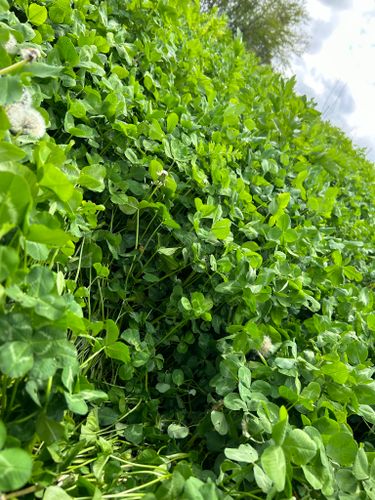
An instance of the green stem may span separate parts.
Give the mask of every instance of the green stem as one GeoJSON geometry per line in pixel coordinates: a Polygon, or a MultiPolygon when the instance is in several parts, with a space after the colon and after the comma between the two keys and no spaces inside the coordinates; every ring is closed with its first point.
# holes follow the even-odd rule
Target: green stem
{"type": "Polygon", "coordinates": [[[81,369],[86,365],[93,359],[101,352],[104,350],[104,346],[94,353],[82,363],[80,367],[81,369]]]}
{"type": "Polygon", "coordinates": [[[0,76],[7,74],[22,67],[29,62],[27,59],[25,59],[17,62],[11,65],[4,68],[0,69],[0,76]]]}
{"type": "Polygon", "coordinates": [[[2,388],[1,392],[2,392],[1,402],[1,406],[0,410],[2,417],[5,413],[5,412],[7,405],[7,395],[8,377],[5,375],[3,375],[2,378],[2,388]]]}
{"type": "Polygon", "coordinates": [[[14,403],[17,391],[19,384],[19,380],[17,380],[13,385],[11,396],[9,403],[9,411],[11,411],[14,403]]]}

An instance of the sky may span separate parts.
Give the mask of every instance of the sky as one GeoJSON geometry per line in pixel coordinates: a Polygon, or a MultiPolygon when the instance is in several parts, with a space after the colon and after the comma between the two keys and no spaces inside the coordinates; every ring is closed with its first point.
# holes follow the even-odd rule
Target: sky
{"type": "Polygon", "coordinates": [[[311,19],[305,28],[310,38],[309,47],[302,56],[293,58],[289,72],[297,77],[296,91],[305,95],[314,99],[324,118],[343,129],[356,145],[366,148],[369,159],[375,162],[375,0],[306,0],[306,5],[311,19]]]}

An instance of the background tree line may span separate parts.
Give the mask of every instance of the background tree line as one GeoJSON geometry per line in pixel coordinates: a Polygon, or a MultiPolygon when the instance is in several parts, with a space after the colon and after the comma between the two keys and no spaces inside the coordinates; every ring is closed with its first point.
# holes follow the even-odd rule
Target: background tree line
{"type": "Polygon", "coordinates": [[[235,32],[239,29],[242,33],[243,38],[249,48],[256,53],[262,63],[269,64],[274,59],[285,66],[292,54],[301,54],[307,46],[306,34],[303,29],[308,17],[304,0],[202,0],[202,10],[207,11],[215,7],[228,17],[229,26],[235,32]]]}

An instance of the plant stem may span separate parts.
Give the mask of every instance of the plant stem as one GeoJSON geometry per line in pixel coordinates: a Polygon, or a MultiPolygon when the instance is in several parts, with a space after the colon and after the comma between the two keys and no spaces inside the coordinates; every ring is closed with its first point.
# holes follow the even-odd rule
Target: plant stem
{"type": "Polygon", "coordinates": [[[27,59],[24,59],[4,68],[0,69],[0,76],[7,74],[22,67],[29,62],[27,59]]]}

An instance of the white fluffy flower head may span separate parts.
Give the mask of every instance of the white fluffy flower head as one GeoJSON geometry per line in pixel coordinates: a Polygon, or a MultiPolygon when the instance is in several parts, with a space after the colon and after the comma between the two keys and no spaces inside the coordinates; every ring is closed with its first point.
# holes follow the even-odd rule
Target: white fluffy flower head
{"type": "Polygon", "coordinates": [[[261,345],[259,349],[259,353],[266,357],[267,356],[273,352],[273,348],[274,348],[271,338],[269,336],[265,335],[263,338],[262,344],[261,345]]]}
{"type": "Polygon", "coordinates": [[[6,113],[11,126],[11,131],[16,134],[30,135],[32,138],[39,139],[46,133],[46,125],[41,114],[31,106],[32,102],[31,95],[28,90],[24,90],[23,94],[20,101],[9,105],[5,109],[6,113]]]}
{"type": "Polygon", "coordinates": [[[39,49],[30,47],[28,48],[24,48],[20,50],[20,54],[23,60],[30,62],[33,62],[40,57],[41,53],[39,49]]]}
{"type": "Polygon", "coordinates": [[[7,41],[4,45],[4,47],[8,54],[13,55],[17,53],[18,51],[17,41],[15,37],[10,33],[7,41]]]}

